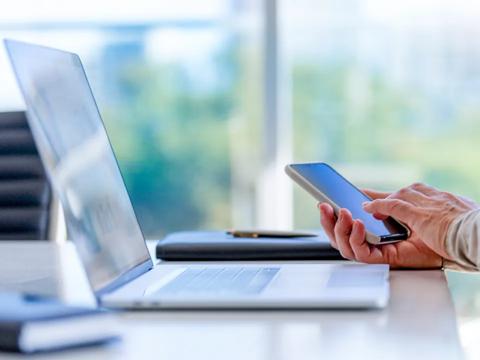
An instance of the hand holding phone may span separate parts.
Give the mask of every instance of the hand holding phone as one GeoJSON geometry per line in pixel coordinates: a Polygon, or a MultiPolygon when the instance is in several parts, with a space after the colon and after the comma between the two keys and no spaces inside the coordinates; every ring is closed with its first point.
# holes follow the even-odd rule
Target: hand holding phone
{"type": "Polygon", "coordinates": [[[376,219],[373,215],[366,212],[363,208],[362,204],[366,201],[371,201],[371,199],[342,176],[331,167],[324,163],[306,163],[304,164],[292,164],[286,166],[286,173],[296,182],[316,199],[320,202],[325,202],[331,204],[337,216],[340,208],[346,208],[351,212],[354,219],[360,219],[364,223],[366,230],[366,240],[373,245],[391,243],[407,239],[410,234],[409,229],[403,224],[391,217],[381,220],[376,219]]]}

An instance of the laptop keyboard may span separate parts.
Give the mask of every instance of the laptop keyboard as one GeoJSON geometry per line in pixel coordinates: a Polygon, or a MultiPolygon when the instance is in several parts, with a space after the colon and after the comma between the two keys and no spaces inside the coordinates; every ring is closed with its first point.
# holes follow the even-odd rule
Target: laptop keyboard
{"type": "Polygon", "coordinates": [[[224,268],[218,267],[213,268],[188,268],[175,278],[158,290],[154,295],[161,296],[208,295],[250,295],[259,294],[270,282],[281,268],[271,267],[228,267],[224,268]]]}

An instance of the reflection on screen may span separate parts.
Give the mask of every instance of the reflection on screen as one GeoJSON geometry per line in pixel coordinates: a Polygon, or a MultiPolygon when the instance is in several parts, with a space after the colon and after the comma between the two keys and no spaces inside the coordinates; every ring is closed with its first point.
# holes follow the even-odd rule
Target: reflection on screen
{"type": "Polygon", "coordinates": [[[370,214],[363,210],[362,203],[371,200],[352,185],[326,164],[316,163],[309,164],[296,164],[291,166],[316,188],[318,189],[332,201],[339,206],[348,209],[352,214],[352,218],[362,220],[367,230],[372,233],[378,236],[404,233],[407,231],[395,221],[390,218],[384,221],[377,220],[370,214]]]}
{"type": "Polygon", "coordinates": [[[69,237],[74,240],[83,262],[89,279],[95,291],[102,289],[131,268],[150,259],[148,252],[116,161],[82,66],[80,60],[76,55],[43,47],[8,41],[6,44],[27,106],[30,125],[36,142],[53,186],[57,192],[65,213],[69,237]]]}

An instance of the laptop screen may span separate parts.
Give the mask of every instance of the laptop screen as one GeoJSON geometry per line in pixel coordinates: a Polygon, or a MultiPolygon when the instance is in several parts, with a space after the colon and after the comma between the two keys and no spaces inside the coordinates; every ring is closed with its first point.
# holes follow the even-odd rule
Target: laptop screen
{"type": "Polygon", "coordinates": [[[5,42],[17,79],[25,100],[29,122],[35,141],[53,187],[61,202],[65,215],[69,237],[75,243],[92,287],[95,292],[101,291],[125,276],[129,271],[147,262],[151,263],[144,239],[133,209],[94,98],[79,57],[74,54],[39,46],[7,40],[5,42]]]}

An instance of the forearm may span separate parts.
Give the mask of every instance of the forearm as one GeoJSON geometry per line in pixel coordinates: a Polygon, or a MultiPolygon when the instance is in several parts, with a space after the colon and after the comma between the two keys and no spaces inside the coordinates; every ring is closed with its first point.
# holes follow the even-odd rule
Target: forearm
{"type": "Polygon", "coordinates": [[[446,251],[450,256],[450,260],[456,264],[461,268],[465,270],[480,270],[480,208],[467,213],[464,215],[459,217],[452,222],[447,233],[446,244],[446,251]]]}

